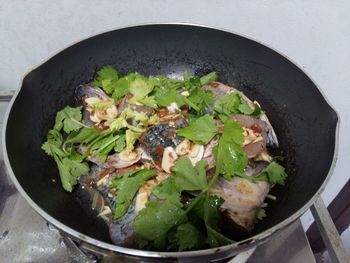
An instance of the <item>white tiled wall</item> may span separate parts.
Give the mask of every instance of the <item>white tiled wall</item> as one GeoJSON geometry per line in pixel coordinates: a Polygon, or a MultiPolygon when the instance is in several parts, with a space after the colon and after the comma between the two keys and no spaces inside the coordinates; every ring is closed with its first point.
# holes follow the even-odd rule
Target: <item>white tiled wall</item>
{"type": "MultiPolygon", "coordinates": [[[[103,31],[129,25],[156,22],[184,22],[205,24],[230,30],[255,38],[287,55],[301,66],[320,86],[324,94],[339,113],[341,119],[338,162],[333,175],[323,195],[326,205],[330,202],[349,178],[350,150],[350,140],[348,135],[350,130],[350,94],[349,90],[350,76],[349,72],[350,50],[350,30],[349,1],[319,1],[315,0],[303,1],[263,1],[259,0],[243,1],[206,0],[178,1],[161,0],[117,1],[68,0],[54,1],[37,0],[33,1],[7,0],[0,0],[0,90],[16,89],[22,76],[33,67],[63,48],[81,39],[103,31]]],[[[308,226],[312,219],[308,213],[303,219],[304,226],[308,226]]]]}

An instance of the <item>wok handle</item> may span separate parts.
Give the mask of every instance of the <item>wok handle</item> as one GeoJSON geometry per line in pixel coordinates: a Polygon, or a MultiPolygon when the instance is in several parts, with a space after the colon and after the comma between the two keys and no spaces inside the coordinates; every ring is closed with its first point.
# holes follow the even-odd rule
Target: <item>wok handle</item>
{"type": "Polygon", "coordinates": [[[332,262],[339,263],[350,262],[350,258],[345,249],[341,239],[332,219],[321,197],[320,196],[310,208],[318,228],[323,241],[327,249],[332,262]]]}

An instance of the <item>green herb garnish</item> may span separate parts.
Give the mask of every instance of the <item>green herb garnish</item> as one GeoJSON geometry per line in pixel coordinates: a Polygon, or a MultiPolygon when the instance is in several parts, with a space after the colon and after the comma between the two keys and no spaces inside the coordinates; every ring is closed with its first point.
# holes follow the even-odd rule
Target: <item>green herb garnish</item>
{"type": "Polygon", "coordinates": [[[114,217],[119,218],[125,214],[127,210],[139,188],[145,184],[145,182],[156,174],[156,171],[143,169],[142,170],[138,170],[125,173],[112,179],[111,188],[116,188],[117,192],[115,200],[115,208],[114,217]]]}
{"type": "Polygon", "coordinates": [[[206,115],[203,116],[192,120],[187,127],[177,130],[177,134],[186,138],[198,144],[207,144],[216,134],[218,130],[218,129],[212,116],[206,115]]]}

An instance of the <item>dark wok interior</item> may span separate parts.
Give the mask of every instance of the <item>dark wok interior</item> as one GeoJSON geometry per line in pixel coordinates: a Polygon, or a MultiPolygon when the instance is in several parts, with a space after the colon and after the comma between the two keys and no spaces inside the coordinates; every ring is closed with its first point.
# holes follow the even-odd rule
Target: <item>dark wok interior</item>
{"type": "Polygon", "coordinates": [[[270,201],[266,212],[268,217],[257,225],[252,235],[260,233],[286,219],[308,202],[320,187],[328,174],[334,156],[337,115],[327,103],[315,85],[303,72],[282,56],[261,44],[233,34],[208,28],[180,25],[151,25],[128,28],[105,33],[81,42],[61,52],[27,75],[24,80],[22,88],[14,103],[9,116],[6,133],[6,145],[10,164],[20,184],[33,201],[50,215],[70,227],[82,233],[103,241],[110,242],[107,230],[82,209],[72,194],[65,192],[61,186],[57,168],[53,160],[47,156],[40,148],[46,137],[47,132],[53,125],[56,112],[68,104],[74,105],[74,89],[78,84],[89,81],[97,69],[108,64],[115,66],[120,73],[124,74],[130,71],[137,71],[145,75],[166,74],[182,74],[185,70],[198,76],[215,70],[218,74],[219,81],[236,86],[250,97],[260,102],[276,131],[280,142],[280,154],[284,156],[289,177],[285,187],[275,187],[271,193],[277,196],[277,201],[270,201]]]}

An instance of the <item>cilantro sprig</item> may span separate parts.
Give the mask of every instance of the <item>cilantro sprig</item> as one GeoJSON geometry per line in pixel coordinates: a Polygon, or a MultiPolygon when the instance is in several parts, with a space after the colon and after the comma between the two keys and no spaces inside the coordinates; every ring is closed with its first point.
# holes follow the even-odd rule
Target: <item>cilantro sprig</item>
{"type": "Polygon", "coordinates": [[[244,140],[242,127],[236,122],[232,120],[227,119],[224,123],[223,133],[219,139],[218,144],[213,150],[215,158],[216,164],[216,174],[220,174],[229,180],[237,173],[242,173],[246,166],[247,166],[248,160],[247,156],[243,150],[241,146],[244,140]]]}
{"type": "Polygon", "coordinates": [[[59,131],[63,128],[64,132],[69,133],[72,131],[76,131],[82,127],[83,126],[84,126],[81,122],[82,116],[81,111],[82,107],[79,107],[73,108],[69,106],[66,106],[63,110],[59,111],[56,115],[56,119],[54,127],[55,130],[59,131]]]}
{"type": "Polygon", "coordinates": [[[127,172],[119,176],[114,177],[110,186],[112,188],[116,188],[117,192],[115,199],[115,210],[114,214],[115,218],[119,218],[123,216],[126,212],[133,198],[140,187],[144,185],[147,180],[155,175],[157,171],[151,170],[143,169],[139,170],[127,172]]]}
{"type": "Polygon", "coordinates": [[[245,101],[239,92],[234,92],[228,95],[222,96],[221,96],[215,101],[214,105],[214,109],[217,114],[222,114],[228,116],[239,113],[240,114],[256,116],[260,116],[261,112],[260,106],[256,104],[254,105],[255,107],[253,108],[245,101]]]}
{"type": "Polygon", "coordinates": [[[205,167],[206,167],[207,163],[205,160],[199,161],[194,167],[190,161],[187,157],[183,156],[178,159],[178,160],[173,168],[173,175],[168,178],[153,188],[152,193],[160,199],[167,200],[179,206],[182,206],[181,201],[181,193],[184,191],[196,191],[202,190],[206,187],[207,183],[205,167]]]}
{"type": "Polygon", "coordinates": [[[90,155],[94,155],[98,156],[102,163],[105,161],[108,155],[112,150],[120,148],[125,144],[125,136],[121,136],[117,132],[109,130],[102,132],[97,132],[94,128],[90,128],[83,124],[81,111],[82,107],[73,108],[69,106],[67,106],[57,113],[54,127],[48,132],[47,139],[43,144],[42,148],[49,156],[53,157],[57,165],[62,185],[66,191],[71,192],[79,177],[88,173],[89,169],[88,163],[84,160],[90,155]],[[77,152],[76,145],[83,145],[83,154],[77,152]]]}
{"type": "Polygon", "coordinates": [[[86,174],[89,170],[88,164],[82,160],[85,159],[73,149],[67,149],[63,148],[64,142],[63,136],[60,131],[62,130],[66,132],[73,132],[78,130],[84,126],[81,122],[82,117],[81,112],[81,107],[75,108],[67,106],[62,110],[57,113],[56,117],[56,121],[53,129],[48,132],[47,138],[46,142],[43,143],[42,148],[49,156],[53,157],[57,165],[59,172],[62,185],[65,190],[71,192],[79,177],[80,176],[86,174]]]}
{"type": "Polygon", "coordinates": [[[216,179],[215,178],[208,182],[206,178],[205,166],[207,165],[206,161],[200,161],[194,167],[188,157],[180,157],[173,169],[173,174],[158,185],[153,188],[152,193],[159,198],[157,200],[149,201],[136,217],[134,224],[134,231],[138,238],[139,246],[157,249],[167,249],[186,250],[196,248],[213,247],[218,245],[228,244],[232,241],[220,233],[220,229],[217,224],[221,216],[219,209],[223,200],[209,194],[209,189],[216,179]],[[193,196],[189,204],[184,205],[181,201],[181,194],[185,191],[193,196]],[[192,235],[185,235],[184,231],[189,231],[192,235]]]}
{"type": "Polygon", "coordinates": [[[285,168],[279,164],[275,161],[272,161],[259,175],[255,176],[247,176],[240,172],[236,172],[235,175],[253,182],[263,181],[267,181],[268,182],[272,185],[278,184],[282,186],[284,186],[286,180],[288,176],[286,172],[285,173],[285,168]]]}
{"type": "Polygon", "coordinates": [[[118,86],[119,73],[111,66],[106,66],[102,68],[96,73],[96,78],[93,82],[96,86],[100,87],[108,94],[112,94],[114,91],[118,86]]]}
{"type": "Polygon", "coordinates": [[[194,111],[199,116],[204,110],[206,108],[212,105],[213,101],[212,92],[201,88],[201,86],[211,83],[217,79],[217,74],[212,72],[199,78],[200,77],[193,76],[185,72],[182,80],[174,79],[162,76],[153,76],[147,77],[137,73],[129,73],[122,77],[112,66],[104,66],[96,73],[96,77],[93,82],[96,86],[100,87],[108,94],[112,96],[115,100],[119,100],[128,94],[131,96],[128,103],[137,104],[142,104],[151,108],[166,107],[175,102],[180,108],[185,106],[194,111]],[[185,96],[180,93],[184,91],[190,92],[185,96]]]}

